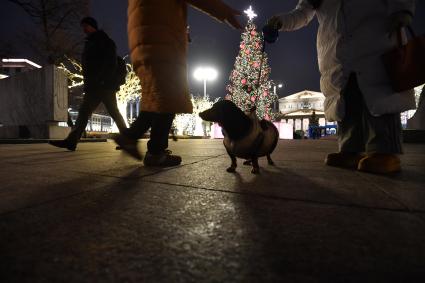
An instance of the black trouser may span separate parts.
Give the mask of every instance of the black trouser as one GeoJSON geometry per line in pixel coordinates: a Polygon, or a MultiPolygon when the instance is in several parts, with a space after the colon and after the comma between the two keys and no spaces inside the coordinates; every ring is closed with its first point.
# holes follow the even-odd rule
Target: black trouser
{"type": "Polygon", "coordinates": [[[148,151],[153,154],[157,154],[165,150],[168,146],[168,137],[175,114],[171,113],[161,113],[149,112],[141,111],[138,117],[125,132],[126,135],[132,138],[137,139],[141,138],[145,134],[149,128],[151,128],[150,139],[147,144],[148,151]]]}
{"type": "Polygon", "coordinates": [[[124,120],[119,111],[116,100],[115,91],[109,90],[99,90],[99,91],[86,92],[78,113],[78,117],[75,123],[75,126],[68,136],[67,140],[73,143],[77,143],[85,129],[87,125],[88,120],[94,111],[102,102],[115,122],[121,133],[127,128],[124,120]]]}
{"type": "Polygon", "coordinates": [[[343,90],[342,95],[345,101],[346,111],[344,119],[338,123],[338,137],[339,147],[341,152],[353,152],[357,153],[364,152],[392,153],[395,154],[402,153],[401,130],[401,124],[400,113],[386,114],[376,117],[371,115],[365,103],[361,92],[358,85],[356,75],[352,73],[347,84],[343,90]]]}

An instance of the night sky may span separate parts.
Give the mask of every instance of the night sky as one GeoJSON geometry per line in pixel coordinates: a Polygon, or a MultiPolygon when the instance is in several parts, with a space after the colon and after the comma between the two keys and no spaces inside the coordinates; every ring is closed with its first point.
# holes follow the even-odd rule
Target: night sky
{"type": "MultiPolygon", "coordinates": [[[[200,95],[203,91],[203,84],[193,79],[193,72],[196,67],[202,65],[214,66],[219,72],[219,77],[216,81],[208,83],[208,92],[214,97],[221,97],[225,95],[225,88],[236,57],[238,53],[241,33],[219,22],[196,10],[189,8],[189,20],[192,42],[189,47],[188,61],[191,92],[200,95]]],[[[279,41],[272,45],[268,45],[266,50],[271,68],[271,78],[277,82],[282,82],[285,87],[278,93],[280,97],[288,95],[305,89],[319,91],[319,74],[317,64],[316,41],[317,21],[313,20],[306,28],[293,32],[280,34],[279,41]]],[[[98,20],[100,27],[106,31],[117,43],[119,55],[124,55],[128,53],[126,28],[127,14],[127,1],[121,0],[108,1],[102,0],[92,0],[91,7],[91,14],[98,20]]],[[[31,27],[31,23],[23,12],[18,8],[4,0],[0,0],[0,21],[1,25],[0,39],[14,43],[21,30],[25,28],[31,27]]],[[[263,26],[267,18],[276,13],[288,11],[295,7],[297,0],[258,0],[254,1],[242,0],[224,0],[231,6],[242,11],[252,5],[258,16],[254,21],[260,29],[263,26]]],[[[417,11],[414,21],[413,26],[417,34],[425,34],[425,1],[419,0],[417,4],[417,11]]],[[[248,19],[244,14],[240,19],[244,25],[248,19]]],[[[25,56],[25,51],[20,51],[18,55],[25,56]]],[[[31,59],[32,55],[28,54],[27,58],[31,59]]]]}

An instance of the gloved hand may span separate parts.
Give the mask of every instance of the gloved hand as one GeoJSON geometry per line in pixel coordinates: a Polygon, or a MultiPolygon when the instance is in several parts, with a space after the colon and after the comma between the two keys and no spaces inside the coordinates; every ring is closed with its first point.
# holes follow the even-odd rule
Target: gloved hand
{"type": "Polygon", "coordinates": [[[410,25],[412,21],[412,16],[409,12],[403,11],[398,12],[394,13],[389,17],[388,32],[391,34],[401,28],[410,25]]]}
{"type": "Polygon", "coordinates": [[[281,29],[283,25],[281,20],[279,16],[273,16],[267,21],[266,25],[271,27],[271,28],[279,30],[281,29]]]}

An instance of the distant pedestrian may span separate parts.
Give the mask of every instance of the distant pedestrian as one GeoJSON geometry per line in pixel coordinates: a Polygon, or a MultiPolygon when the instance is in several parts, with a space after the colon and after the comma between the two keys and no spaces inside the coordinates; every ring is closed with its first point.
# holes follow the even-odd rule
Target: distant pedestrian
{"type": "Polygon", "coordinates": [[[136,158],[141,159],[141,155],[137,148],[137,140],[151,127],[150,139],[147,144],[148,150],[144,158],[144,166],[174,166],[181,163],[181,156],[171,155],[168,146],[168,135],[176,113],[192,113],[192,103],[189,95],[187,74],[186,57],[188,40],[187,5],[190,5],[235,28],[242,29],[236,18],[240,13],[226,5],[220,0],[161,0],[128,0],[128,32],[131,56],[134,69],[141,81],[143,91],[140,115],[127,131],[117,136],[115,140],[122,149],[136,158]]]}
{"type": "Polygon", "coordinates": [[[87,125],[89,118],[100,103],[103,103],[111,116],[114,120],[120,132],[126,129],[126,124],[117,107],[116,93],[119,89],[120,83],[117,74],[118,64],[117,59],[116,46],[113,40],[103,31],[98,29],[97,21],[91,17],[82,18],[81,26],[85,34],[87,35],[82,56],[82,68],[84,80],[84,98],[79,110],[77,119],[74,127],[66,139],[57,141],[50,141],[51,145],[73,151],[75,150],[78,142],[87,125]]]}
{"type": "Polygon", "coordinates": [[[401,93],[397,93],[392,89],[381,58],[382,54],[398,45],[397,32],[403,27],[411,23],[415,4],[415,0],[388,0],[384,1],[358,0],[299,0],[295,9],[288,13],[275,16],[270,19],[268,24],[283,31],[292,31],[306,26],[316,15],[319,23],[317,38],[318,61],[321,74],[320,88],[326,97],[324,105],[327,121],[338,121],[339,152],[328,154],[325,163],[331,166],[351,168],[374,173],[390,173],[400,171],[401,166],[398,154],[402,153],[400,112],[415,108],[413,90],[401,93]]]}

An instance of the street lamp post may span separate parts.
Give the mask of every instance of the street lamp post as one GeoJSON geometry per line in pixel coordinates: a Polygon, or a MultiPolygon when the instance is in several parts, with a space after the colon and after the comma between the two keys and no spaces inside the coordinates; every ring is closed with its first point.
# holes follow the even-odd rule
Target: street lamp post
{"type": "Polygon", "coordinates": [[[212,81],[216,79],[218,75],[217,71],[214,69],[210,67],[200,67],[195,70],[194,75],[195,79],[200,80],[198,81],[203,81],[204,87],[204,98],[206,97],[207,93],[207,81],[212,81]]]}
{"type": "MultiPolygon", "coordinates": [[[[274,84],[273,90],[274,88],[274,94],[276,98],[277,92],[277,87],[280,88],[284,87],[283,86],[283,84],[281,83],[277,84],[279,85],[274,84]]],[[[278,110],[276,106],[276,99],[274,102],[274,109],[276,113],[278,110]]]]}

